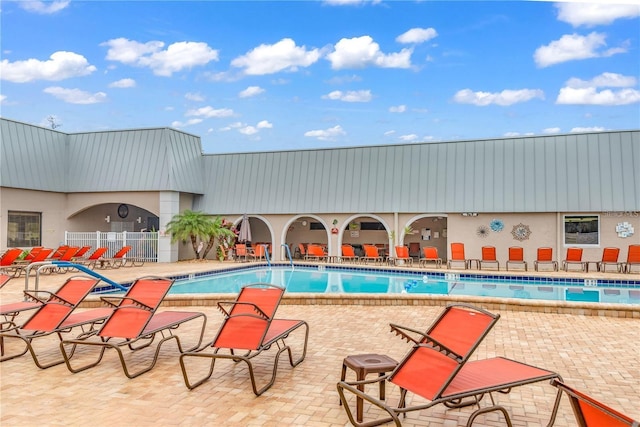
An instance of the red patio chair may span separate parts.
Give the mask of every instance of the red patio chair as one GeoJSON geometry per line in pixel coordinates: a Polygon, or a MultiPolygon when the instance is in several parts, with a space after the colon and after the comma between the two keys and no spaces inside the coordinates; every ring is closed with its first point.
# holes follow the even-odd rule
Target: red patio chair
{"type": "Polygon", "coordinates": [[[341,247],[341,255],[340,260],[343,261],[352,261],[357,263],[359,261],[359,257],[355,254],[355,251],[352,245],[348,244],[343,244],[341,247]]]}
{"type": "Polygon", "coordinates": [[[163,299],[173,284],[173,280],[156,277],[143,277],[136,280],[127,291],[125,295],[120,297],[111,296],[102,298],[103,302],[109,305],[110,314],[101,327],[70,340],[64,340],[59,344],[68,370],[75,373],[94,367],[99,364],[108,348],[117,352],[125,375],[129,378],[134,378],[152,369],[156,364],[162,345],[169,340],[175,339],[179,350],[183,351],[180,338],[173,332],[186,322],[198,319],[203,321],[197,343],[185,351],[196,349],[201,343],[207,318],[202,312],[168,311],[156,313],[163,299]],[[130,349],[129,359],[135,358],[130,355],[149,347],[157,335],[162,337],[152,349],[156,353],[149,364],[131,373],[123,349],[130,349]],[[97,361],[72,366],[72,359],[77,347],[92,347],[99,347],[97,361]]]}
{"type": "Polygon", "coordinates": [[[126,256],[128,252],[133,248],[127,245],[118,250],[112,257],[108,258],[100,258],[99,260],[101,268],[119,268],[125,266],[127,262],[126,256]]]}
{"type": "Polygon", "coordinates": [[[601,261],[597,263],[597,267],[598,271],[605,272],[607,271],[607,266],[612,265],[615,267],[615,272],[620,272],[620,264],[618,261],[620,250],[620,248],[614,247],[607,247],[603,249],[602,257],[601,261]]]}
{"type": "MultiPolygon", "coordinates": [[[[640,245],[629,245],[628,249],[627,258],[626,262],[621,265],[621,270],[626,273],[633,273],[633,267],[636,266],[640,267],[640,245]]],[[[640,268],[638,271],[640,272],[640,268]]]]}
{"type": "Polygon", "coordinates": [[[508,251],[509,257],[506,263],[506,268],[508,272],[510,264],[523,265],[526,272],[528,268],[527,263],[524,259],[523,247],[510,247],[508,251]]]}
{"type": "Polygon", "coordinates": [[[10,266],[3,269],[7,272],[11,272],[14,277],[18,277],[27,271],[27,267],[32,264],[46,261],[51,253],[52,253],[52,249],[46,248],[39,248],[34,256],[28,261],[19,261],[15,262],[10,266]]]}
{"type": "Polygon", "coordinates": [[[576,247],[567,248],[566,256],[562,263],[562,267],[564,271],[569,271],[569,267],[572,265],[576,265],[580,266],[581,271],[585,271],[586,267],[586,263],[582,261],[583,249],[576,247]]]}
{"type": "Polygon", "coordinates": [[[23,250],[18,248],[13,248],[7,250],[0,259],[0,269],[4,269],[5,267],[9,267],[13,265],[23,253],[23,250]]]}
{"type": "MultiPolygon", "coordinates": [[[[373,426],[392,422],[401,427],[400,415],[412,411],[425,410],[441,403],[450,408],[457,408],[477,404],[485,394],[509,393],[513,388],[560,378],[557,373],[525,364],[514,360],[498,357],[469,361],[470,356],[495,324],[498,316],[470,306],[455,306],[446,310],[426,333],[392,325],[392,330],[413,343],[413,347],[397,367],[390,373],[373,380],[352,382],[340,381],[336,386],[350,422],[356,426],[373,426]],[[355,419],[347,397],[347,392],[388,413],[386,417],[362,423],[355,419]],[[400,391],[398,407],[392,407],[384,401],[365,393],[361,386],[387,381],[397,386],[400,391]],[[415,394],[420,397],[414,406],[407,406],[407,393],[415,394]]],[[[468,419],[467,426],[471,425],[479,415],[497,411],[501,412],[510,426],[511,422],[508,412],[503,406],[495,404],[491,395],[492,404],[475,410],[468,419]]],[[[548,425],[553,425],[558,409],[561,395],[558,391],[548,425]]]]}
{"type": "Polygon", "coordinates": [[[274,318],[277,309],[285,289],[273,285],[257,283],[243,287],[234,302],[218,302],[218,308],[224,313],[224,320],[213,341],[194,351],[184,353],[179,357],[185,384],[189,389],[193,389],[204,383],[212,376],[215,362],[220,359],[231,360],[235,362],[241,361],[247,364],[254,394],[258,397],[274,384],[277,372],[279,356],[287,350],[290,365],[294,367],[303,361],[306,355],[309,328],[307,323],[301,320],[279,319],[274,318]],[[252,359],[271,348],[277,349],[273,365],[272,376],[268,383],[259,389],[256,383],[252,359]],[[211,359],[208,374],[193,383],[189,378],[186,360],[194,357],[211,359]],[[284,341],[292,333],[304,325],[305,333],[302,355],[294,361],[291,347],[284,341]],[[226,349],[230,354],[223,353],[226,349]]]}
{"type": "Polygon", "coordinates": [[[375,245],[363,244],[364,256],[360,258],[360,262],[368,263],[368,261],[373,261],[374,263],[378,263],[382,264],[384,261],[384,257],[379,254],[379,249],[375,245]]]}
{"type": "Polygon", "coordinates": [[[307,252],[305,256],[305,260],[314,260],[319,261],[327,258],[327,254],[326,253],[321,245],[313,244],[309,244],[307,247],[307,252]]]}
{"type": "Polygon", "coordinates": [[[79,264],[84,265],[90,268],[95,268],[97,264],[102,258],[103,256],[109,249],[108,247],[100,247],[93,251],[90,255],[83,259],[76,259],[72,262],[79,264]]]}
{"type": "MultiPolygon", "coordinates": [[[[90,293],[100,280],[83,276],[75,276],[67,279],[65,283],[55,292],[41,291],[24,291],[26,297],[36,305],[37,310],[21,327],[15,324],[3,330],[0,336],[2,340],[15,339],[22,340],[26,346],[21,352],[13,353],[7,357],[3,355],[1,362],[21,356],[29,350],[35,363],[39,368],[43,369],[63,363],[64,359],[56,359],[43,364],[34,346],[34,340],[41,337],[55,335],[62,341],[63,335],[68,334],[79,327],[83,328],[87,327],[91,328],[105,319],[111,310],[96,309],[78,313],[73,313],[80,302],[90,293]]],[[[3,305],[2,312],[16,312],[14,307],[6,309],[3,305]]]]}
{"type": "Polygon", "coordinates": [[[553,249],[550,247],[542,247],[537,249],[537,258],[534,262],[534,267],[535,271],[538,271],[540,265],[548,265],[552,266],[553,270],[556,271],[558,270],[558,263],[553,258],[553,249]]]}
{"type": "Polygon", "coordinates": [[[398,265],[401,260],[406,266],[412,266],[413,264],[413,259],[409,254],[409,248],[406,246],[395,246],[396,256],[394,260],[395,265],[398,265]]]}
{"type": "Polygon", "coordinates": [[[493,246],[482,246],[482,259],[478,262],[481,270],[486,264],[490,265],[494,265],[497,270],[499,270],[499,262],[496,257],[496,248],[493,246]]]}
{"type": "Polygon", "coordinates": [[[455,242],[450,244],[451,252],[451,256],[447,262],[447,266],[450,270],[453,262],[459,263],[463,263],[464,269],[470,268],[470,260],[465,257],[465,252],[464,243],[455,242]]]}
{"type": "Polygon", "coordinates": [[[419,261],[419,265],[423,265],[426,267],[428,262],[434,262],[436,267],[440,268],[442,265],[442,260],[438,254],[438,248],[430,246],[425,246],[427,247],[423,247],[423,257],[419,261]]]}
{"type": "Polygon", "coordinates": [[[552,379],[551,384],[563,392],[569,397],[578,427],[639,427],[640,423],[585,394],[565,384],[557,379],[552,379]]]}

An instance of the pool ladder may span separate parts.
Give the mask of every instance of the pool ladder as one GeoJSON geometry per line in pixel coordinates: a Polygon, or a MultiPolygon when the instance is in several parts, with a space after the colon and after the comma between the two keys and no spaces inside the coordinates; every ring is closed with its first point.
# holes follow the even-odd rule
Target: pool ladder
{"type": "Polygon", "coordinates": [[[289,246],[286,244],[281,244],[281,246],[285,248],[286,256],[289,260],[291,265],[292,271],[294,268],[294,266],[290,250],[289,246]]]}

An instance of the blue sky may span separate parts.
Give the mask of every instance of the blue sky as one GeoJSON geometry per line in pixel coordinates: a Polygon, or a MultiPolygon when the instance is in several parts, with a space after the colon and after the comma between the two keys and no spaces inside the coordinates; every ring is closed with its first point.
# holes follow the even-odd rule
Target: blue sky
{"type": "Polygon", "coordinates": [[[374,1],[342,0],[320,1],[5,1],[1,3],[0,107],[2,117],[50,127],[50,117],[61,132],[74,132],[170,126],[201,137],[204,153],[263,151],[408,143],[640,128],[640,1],[625,0],[615,5],[608,3],[469,1],[374,1]]]}

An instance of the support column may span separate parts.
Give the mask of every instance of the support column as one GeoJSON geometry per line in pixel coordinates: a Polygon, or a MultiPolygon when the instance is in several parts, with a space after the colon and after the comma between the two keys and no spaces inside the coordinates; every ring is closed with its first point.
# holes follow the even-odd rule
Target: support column
{"type": "Polygon", "coordinates": [[[177,192],[160,192],[159,197],[159,226],[158,251],[158,262],[174,262],[178,261],[178,243],[171,244],[171,237],[166,231],[167,223],[170,222],[174,215],[179,214],[179,206],[180,194],[177,192]]]}

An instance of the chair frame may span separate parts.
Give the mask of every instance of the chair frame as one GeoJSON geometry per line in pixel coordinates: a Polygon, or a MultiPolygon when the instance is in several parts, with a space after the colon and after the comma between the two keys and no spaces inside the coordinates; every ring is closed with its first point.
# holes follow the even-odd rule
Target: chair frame
{"type": "Polygon", "coordinates": [[[447,261],[447,268],[451,270],[452,263],[457,262],[463,262],[465,270],[471,268],[471,260],[467,259],[465,255],[464,243],[455,242],[450,243],[451,253],[451,257],[447,261]],[[462,255],[462,258],[454,256],[456,255],[462,255]]]}
{"type": "Polygon", "coordinates": [[[566,272],[568,272],[571,265],[579,265],[581,269],[580,271],[584,272],[586,269],[587,263],[582,260],[583,249],[579,247],[568,247],[566,253],[565,259],[562,262],[562,269],[566,272]]]}
{"type": "Polygon", "coordinates": [[[394,247],[395,253],[396,256],[392,259],[394,265],[398,266],[400,261],[405,262],[404,266],[413,267],[413,257],[410,256],[409,247],[401,245],[394,247]],[[402,255],[397,252],[402,252],[402,255]]]}
{"type": "Polygon", "coordinates": [[[348,244],[342,244],[341,247],[341,251],[340,262],[348,261],[352,261],[356,263],[358,263],[360,259],[355,253],[355,250],[352,245],[348,244]],[[353,255],[346,255],[344,254],[345,250],[346,247],[349,252],[353,255]]]}
{"type": "Polygon", "coordinates": [[[640,245],[629,245],[627,254],[627,258],[626,262],[621,263],[621,271],[628,274],[633,272],[634,265],[639,267],[638,271],[640,274],[640,245]]]}
{"type": "Polygon", "coordinates": [[[94,329],[71,340],[64,340],[60,342],[60,347],[64,360],[70,372],[77,373],[96,366],[101,362],[107,350],[112,349],[117,352],[124,373],[130,380],[151,370],[157,362],[162,345],[169,340],[175,339],[180,352],[193,350],[201,344],[204,334],[207,319],[205,314],[200,312],[172,311],[156,312],[172,284],[173,280],[155,276],[147,276],[136,279],[125,295],[120,297],[102,297],[101,300],[110,307],[105,309],[111,313],[99,329],[94,329]],[[128,312],[138,313],[147,318],[136,334],[134,330],[129,331],[132,336],[126,337],[110,335],[104,330],[111,327],[112,323],[127,323],[127,318],[123,321],[119,319],[120,313],[128,312]],[[155,353],[150,363],[134,371],[130,370],[123,348],[128,348],[132,354],[151,346],[157,335],[161,337],[155,347],[155,353]],[[197,343],[184,351],[179,336],[173,332],[186,322],[200,320],[202,324],[197,343]],[[164,281],[165,288],[160,290],[154,295],[144,301],[131,296],[136,285],[144,281],[156,281],[159,288],[164,281]],[[81,364],[72,365],[72,358],[78,347],[99,347],[98,357],[92,362],[81,364]]]}
{"type": "Polygon", "coordinates": [[[264,283],[256,283],[243,286],[235,301],[223,301],[217,303],[225,318],[214,339],[196,350],[182,353],[180,357],[181,368],[186,387],[191,390],[199,386],[211,378],[217,359],[230,360],[234,362],[243,362],[247,365],[254,394],[258,397],[271,387],[275,382],[280,355],[284,352],[288,353],[289,364],[294,367],[301,363],[306,357],[309,331],[309,325],[304,320],[278,319],[274,318],[277,307],[284,292],[284,288],[264,283]],[[262,321],[264,328],[260,341],[255,347],[239,349],[227,347],[215,347],[217,340],[222,335],[227,322],[237,319],[246,319],[262,321]],[[259,388],[255,377],[252,359],[273,347],[278,349],[274,359],[271,377],[266,384],[259,388]],[[243,292],[252,290],[262,288],[281,292],[270,314],[268,309],[259,306],[257,302],[253,302],[243,297],[243,292]],[[193,358],[211,358],[208,372],[193,383],[189,378],[186,359],[193,358]],[[305,329],[304,343],[302,353],[298,359],[294,360],[291,347],[284,341],[287,337],[301,327],[305,329]],[[229,354],[220,352],[228,349],[229,354]],[[245,354],[239,354],[242,350],[245,354]],[[236,308],[240,312],[235,312],[236,308]]]}
{"type": "MultiPolygon", "coordinates": [[[[491,406],[479,407],[468,417],[467,426],[471,426],[477,417],[486,413],[498,411],[502,413],[508,426],[512,426],[508,412],[503,406],[496,404],[493,396],[495,392],[506,394],[510,392],[512,388],[554,379],[561,379],[559,374],[510,359],[499,357],[469,361],[469,358],[500,317],[467,304],[449,305],[425,333],[413,329],[391,324],[391,330],[414,345],[399,365],[390,373],[371,380],[355,381],[341,381],[337,383],[337,390],[350,422],[355,426],[368,427],[394,422],[397,427],[402,425],[400,415],[408,412],[424,410],[440,404],[454,409],[478,404],[487,393],[491,399],[491,406]],[[433,398],[421,396],[430,402],[410,407],[406,406],[406,396],[409,391],[419,396],[419,390],[410,390],[400,379],[400,396],[397,407],[392,407],[382,400],[363,392],[364,385],[389,381],[393,383],[404,367],[416,353],[427,354],[440,360],[446,360],[452,371],[441,379],[434,379],[432,388],[433,398]],[[356,421],[345,392],[353,394],[358,399],[362,399],[386,412],[388,416],[371,421],[363,422],[356,421]],[[452,324],[447,320],[450,313],[457,313],[453,310],[468,310],[470,314],[477,313],[481,315],[474,318],[487,324],[474,326],[466,342],[458,342],[456,328],[465,327],[469,322],[459,321],[452,324]],[[519,375],[509,373],[510,368],[526,371],[519,375]]],[[[559,406],[561,394],[559,390],[556,395],[548,426],[553,425],[559,406]]]]}
{"type": "Polygon", "coordinates": [[[43,363],[34,345],[34,340],[41,337],[56,335],[61,342],[64,336],[79,328],[82,334],[93,330],[107,318],[111,311],[100,308],[88,310],[81,312],[75,312],[75,308],[101,280],[80,275],[69,277],[65,282],[56,292],[27,290],[23,292],[29,301],[2,306],[3,314],[9,316],[8,320],[2,323],[8,326],[3,328],[0,337],[3,346],[1,362],[16,358],[30,352],[36,366],[43,369],[58,365],[64,362],[64,358],[56,359],[43,363]],[[58,321],[50,326],[34,328],[30,325],[30,321],[34,320],[38,317],[51,318],[48,313],[41,314],[41,310],[55,306],[68,308],[66,314],[53,316],[58,321]],[[69,286],[76,280],[87,280],[86,285],[91,287],[84,294],[78,296],[78,301],[69,301],[60,295],[63,291],[65,286],[69,286]],[[4,339],[18,339],[23,341],[26,347],[21,351],[4,357],[4,339]],[[15,316],[25,310],[38,309],[30,318],[20,325],[15,322],[15,316]],[[39,295],[47,295],[47,299],[39,295]]]}
{"type": "Polygon", "coordinates": [[[509,258],[506,262],[506,270],[509,271],[509,264],[520,264],[524,266],[524,271],[528,271],[528,266],[527,261],[524,260],[524,249],[519,246],[513,246],[508,248],[509,254],[509,258]],[[519,252],[517,259],[511,256],[516,252],[519,252]]]}
{"type": "Polygon", "coordinates": [[[596,411],[595,414],[609,418],[606,425],[610,426],[613,421],[616,425],[634,427],[639,427],[640,423],[600,402],[593,398],[565,384],[560,380],[556,379],[552,379],[551,384],[567,395],[569,399],[577,422],[579,427],[585,427],[601,425],[604,420],[598,419],[591,423],[589,415],[584,413],[582,403],[588,404],[590,408],[596,411]]]}
{"type": "Polygon", "coordinates": [[[372,261],[376,264],[382,264],[385,262],[385,258],[379,255],[379,249],[375,245],[367,244],[363,244],[364,255],[360,258],[360,262],[366,264],[370,261],[372,261]]]}
{"type": "Polygon", "coordinates": [[[495,264],[497,270],[500,271],[500,264],[497,258],[497,252],[495,246],[482,246],[482,257],[479,261],[479,266],[482,271],[484,264],[495,264]]]}
{"type": "Polygon", "coordinates": [[[601,261],[597,262],[597,270],[604,273],[607,272],[607,265],[612,265],[616,267],[615,272],[621,272],[621,268],[620,263],[618,260],[619,258],[620,248],[616,247],[604,247],[603,250],[602,257],[601,261]]]}
{"type": "Polygon", "coordinates": [[[427,267],[428,262],[435,262],[435,267],[440,268],[442,267],[442,259],[438,256],[438,252],[437,247],[431,246],[426,246],[422,248],[422,255],[424,256],[419,259],[419,266],[427,267]],[[428,257],[427,251],[432,251],[432,249],[435,253],[435,257],[428,257]]]}
{"type": "Polygon", "coordinates": [[[541,247],[537,249],[537,257],[534,263],[534,270],[539,272],[539,265],[551,265],[554,271],[558,271],[558,265],[557,261],[553,260],[553,249],[550,247],[541,247]],[[549,260],[546,256],[541,259],[540,254],[545,254],[549,251],[549,260]]]}

